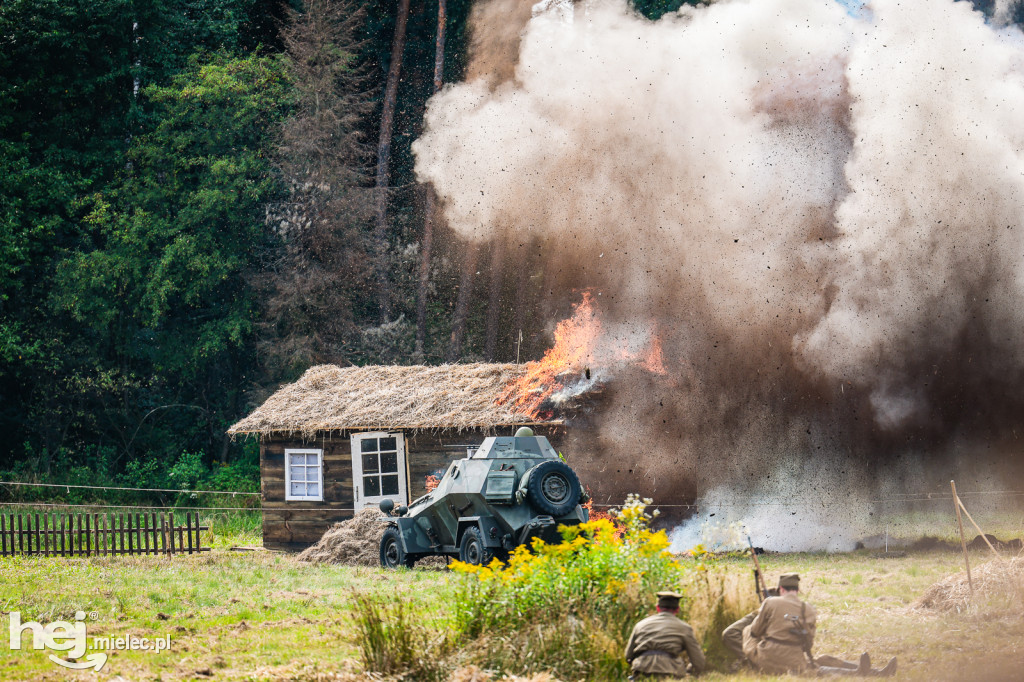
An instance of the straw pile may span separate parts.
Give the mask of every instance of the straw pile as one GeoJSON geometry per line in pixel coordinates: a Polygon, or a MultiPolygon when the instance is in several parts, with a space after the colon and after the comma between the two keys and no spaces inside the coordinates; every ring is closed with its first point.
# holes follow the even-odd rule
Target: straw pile
{"type": "Polygon", "coordinates": [[[316,563],[327,563],[366,566],[379,566],[379,545],[387,525],[381,521],[385,515],[377,508],[367,508],[356,512],[353,518],[334,525],[326,531],[319,541],[299,554],[298,560],[316,563]]]}
{"type": "Polygon", "coordinates": [[[298,433],[305,437],[313,437],[317,432],[337,430],[442,429],[468,430],[472,428],[529,424],[536,423],[535,419],[494,403],[508,383],[523,375],[526,366],[513,364],[474,363],[433,366],[377,366],[341,368],[333,365],[320,365],[308,369],[299,380],[278,390],[260,407],[227,431],[232,434],[255,433],[266,435],[273,433],[298,433]]]}
{"type": "Polygon", "coordinates": [[[1009,560],[993,560],[976,568],[972,568],[972,576],[974,587],[973,599],[965,572],[952,575],[932,585],[914,605],[915,607],[942,611],[963,611],[972,605],[979,606],[983,605],[1002,611],[1024,614],[1024,558],[1019,557],[1009,560]]]}

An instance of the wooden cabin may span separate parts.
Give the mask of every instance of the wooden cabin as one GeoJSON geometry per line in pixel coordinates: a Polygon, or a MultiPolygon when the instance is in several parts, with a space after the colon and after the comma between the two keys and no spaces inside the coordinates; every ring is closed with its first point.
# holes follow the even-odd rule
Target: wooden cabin
{"type": "Polygon", "coordinates": [[[231,435],[252,435],[259,438],[264,546],[273,549],[301,550],[317,541],[332,524],[350,518],[357,509],[378,505],[385,497],[403,505],[426,493],[428,477],[441,477],[450,461],[465,457],[489,435],[511,435],[519,426],[528,425],[559,449],[565,429],[559,420],[538,421],[497,403],[498,396],[526,371],[523,365],[478,363],[460,365],[339,367],[327,364],[308,369],[299,380],[278,390],[261,407],[229,429],[231,435]]]}

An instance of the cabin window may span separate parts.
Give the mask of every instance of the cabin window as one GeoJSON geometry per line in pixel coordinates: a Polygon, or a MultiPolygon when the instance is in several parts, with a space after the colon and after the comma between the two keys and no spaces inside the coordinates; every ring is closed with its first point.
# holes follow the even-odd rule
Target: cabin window
{"type": "Polygon", "coordinates": [[[323,501],[323,468],[322,449],[285,449],[285,458],[286,500],[323,501]]]}
{"type": "Polygon", "coordinates": [[[404,435],[400,432],[365,432],[351,435],[351,445],[353,471],[354,505],[356,509],[377,505],[382,499],[389,499],[399,504],[408,503],[407,490],[408,474],[405,453],[404,435]]]}

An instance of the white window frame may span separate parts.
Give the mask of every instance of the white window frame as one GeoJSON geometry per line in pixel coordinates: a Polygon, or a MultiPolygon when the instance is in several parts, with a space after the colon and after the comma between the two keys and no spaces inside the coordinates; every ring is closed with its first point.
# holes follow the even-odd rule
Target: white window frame
{"type": "Polygon", "coordinates": [[[323,501],[324,497],[323,475],[324,473],[323,449],[285,449],[285,501],[323,501]],[[293,454],[301,454],[306,455],[313,454],[317,456],[318,483],[318,489],[320,493],[318,496],[300,495],[293,495],[291,492],[291,469],[290,456],[293,454]]]}
{"type": "Polygon", "coordinates": [[[363,432],[351,434],[350,438],[353,473],[353,506],[358,510],[363,508],[376,506],[384,498],[395,500],[397,504],[408,504],[409,498],[408,470],[409,464],[405,444],[404,432],[400,431],[391,432],[385,431],[363,432]],[[397,495],[381,495],[368,497],[362,488],[363,478],[361,452],[359,444],[363,439],[396,437],[396,452],[398,459],[398,475],[399,491],[397,495]]]}

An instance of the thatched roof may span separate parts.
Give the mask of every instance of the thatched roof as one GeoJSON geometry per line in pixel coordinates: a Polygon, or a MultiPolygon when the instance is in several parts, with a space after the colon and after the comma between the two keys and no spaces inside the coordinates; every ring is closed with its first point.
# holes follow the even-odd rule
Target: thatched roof
{"type": "Polygon", "coordinates": [[[475,363],[432,366],[377,366],[341,368],[333,365],[315,366],[306,371],[299,380],[278,390],[263,405],[228,430],[229,434],[246,434],[297,433],[309,438],[321,431],[391,429],[456,430],[539,423],[535,419],[495,404],[495,399],[508,382],[521,376],[526,371],[524,365],[475,363]]]}

